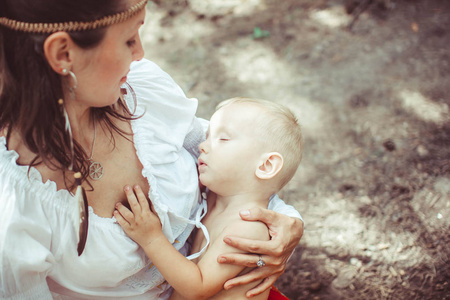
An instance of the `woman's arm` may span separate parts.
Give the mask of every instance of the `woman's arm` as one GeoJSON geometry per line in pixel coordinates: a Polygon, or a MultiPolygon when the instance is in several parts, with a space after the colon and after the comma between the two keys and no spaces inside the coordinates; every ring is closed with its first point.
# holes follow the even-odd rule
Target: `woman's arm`
{"type": "Polygon", "coordinates": [[[249,253],[256,253],[254,254],[247,254],[229,253],[223,254],[218,257],[218,262],[222,264],[234,264],[252,267],[255,267],[260,255],[265,263],[264,267],[256,269],[244,275],[229,280],[225,283],[224,288],[229,289],[235,286],[245,284],[254,281],[264,279],[262,283],[246,293],[247,297],[251,297],[260,294],[269,288],[284,272],[286,268],[286,264],[289,258],[298,244],[303,234],[303,223],[300,219],[287,216],[270,210],[257,208],[247,211],[240,211],[241,219],[248,221],[259,221],[265,223],[269,229],[269,233],[271,237],[271,241],[258,241],[245,239],[238,237],[229,235],[224,237],[224,242],[231,246],[249,253]]]}

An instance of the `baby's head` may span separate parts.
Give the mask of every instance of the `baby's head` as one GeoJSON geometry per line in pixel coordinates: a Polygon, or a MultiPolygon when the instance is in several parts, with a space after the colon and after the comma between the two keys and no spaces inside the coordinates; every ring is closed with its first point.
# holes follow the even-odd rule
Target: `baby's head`
{"type": "Polygon", "coordinates": [[[246,98],[234,98],[220,102],[215,113],[211,118],[207,140],[200,145],[201,154],[199,161],[200,180],[205,185],[220,195],[220,190],[235,189],[239,190],[263,184],[272,192],[277,192],[293,177],[300,163],[302,157],[303,141],[301,129],[296,118],[290,110],[283,106],[269,101],[246,98]]]}

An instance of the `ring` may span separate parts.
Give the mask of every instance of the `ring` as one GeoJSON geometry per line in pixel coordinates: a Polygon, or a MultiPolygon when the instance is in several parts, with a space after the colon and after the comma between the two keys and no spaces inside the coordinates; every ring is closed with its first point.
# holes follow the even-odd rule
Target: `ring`
{"type": "Polygon", "coordinates": [[[256,264],[258,267],[263,267],[265,266],[265,262],[263,261],[261,256],[259,256],[259,259],[256,264]]]}

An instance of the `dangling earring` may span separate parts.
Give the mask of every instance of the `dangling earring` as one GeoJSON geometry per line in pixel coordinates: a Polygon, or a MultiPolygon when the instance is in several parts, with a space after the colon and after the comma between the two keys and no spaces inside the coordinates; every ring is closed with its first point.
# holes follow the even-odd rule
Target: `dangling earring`
{"type": "Polygon", "coordinates": [[[72,93],[70,94],[74,93],[75,89],[76,89],[78,84],[77,79],[74,73],[71,71],[65,68],[63,68],[59,71],[61,71],[62,75],[66,76],[69,75],[71,76],[73,82],[72,86],[69,87],[69,91],[72,93]]]}
{"type": "MultiPolygon", "coordinates": [[[[73,81],[73,85],[70,87],[69,88],[70,92],[74,94],[75,90],[76,89],[78,84],[77,79],[75,75],[72,71],[68,71],[70,76],[71,76],[73,81]]],[[[74,98],[74,95],[73,96],[74,98]]]]}
{"type": "MultiPolygon", "coordinates": [[[[88,229],[88,205],[87,200],[86,193],[81,183],[81,173],[79,172],[74,173],[75,182],[77,186],[75,194],[75,198],[78,204],[77,208],[74,213],[74,220],[78,220],[74,225],[75,231],[76,229],[78,240],[77,247],[78,257],[83,253],[87,239],[88,229]]],[[[65,129],[69,137],[70,142],[71,160],[69,167],[68,166],[69,171],[73,171],[74,152],[73,137],[68,114],[65,108],[63,99],[59,99],[58,102],[61,108],[62,113],[64,117],[65,123],[65,129]]],[[[66,69],[62,69],[61,72],[64,75],[70,74],[74,82],[73,86],[69,88],[72,97],[74,98],[74,92],[77,86],[77,82],[76,77],[74,73],[66,69]]]]}
{"type": "Polygon", "coordinates": [[[65,122],[65,130],[69,136],[70,147],[71,157],[71,161],[69,167],[68,166],[69,171],[72,171],[73,169],[74,152],[73,139],[71,127],[69,117],[64,105],[64,101],[63,99],[59,99],[58,102],[61,108],[61,112],[63,115],[65,122]]]}
{"type": "MultiPolygon", "coordinates": [[[[73,141],[73,137],[69,118],[66,110],[64,104],[64,100],[59,98],[58,103],[61,108],[61,110],[65,120],[65,129],[70,139],[70,140],[71,162],[69,166],[69,171],[73,171],[74,150],[73,141]]],[[[74,73],[66,68],[63,68],[59,71],[63,74],[61,75],[67,76],[68,74],[72,77],[73,85],[68,87],[72,98],[73,100],[75,97],[75,90],[77,87],[77,79],[74,73]]]]}

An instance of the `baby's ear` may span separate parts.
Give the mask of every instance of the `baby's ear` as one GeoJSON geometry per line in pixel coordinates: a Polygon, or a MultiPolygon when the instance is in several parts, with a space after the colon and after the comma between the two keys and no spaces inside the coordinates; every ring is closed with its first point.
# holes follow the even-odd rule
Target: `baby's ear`
{"type": "Polygon", "coordinates": [[[270,179],[276,176],[281,170],[283,166],[283,158],[281,154],[277,152],[269,152],[271,153],[266,153],[261,156],[261,160],[258,164],[255,174],[258,178],[263,179],[270,179]]]}

